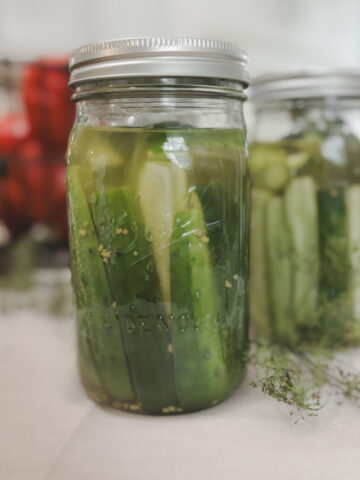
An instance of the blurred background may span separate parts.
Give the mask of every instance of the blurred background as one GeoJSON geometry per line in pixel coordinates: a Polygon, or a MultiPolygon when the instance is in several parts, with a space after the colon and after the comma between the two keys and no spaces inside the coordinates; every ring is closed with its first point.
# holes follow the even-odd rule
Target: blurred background
{"type": "Polygon", "coordinates": [[[28,60],[40,55],[61,54],[81,44],[94,41],[129,36],[158,36],[162,35],[179,36],[203,36],[237,42],[248,48],[251,60],[251,73],[256,74],[269,69],[286,69],[292,67],[307,67],[312,65],[341,66],[358,66],[360,61],[360,3],[356,0],[221,0],[140,0],[136,2],[126,2],[119,0],[64,0],[59,3],[42,0],[0,0],[0,53],[2,57],[20,60],[28,60]]]}
{"type": "MultiPolygon", "coordinates": [[[[32,272],[67,271],[68,260],[67,243],[65,160],[66,143],[74,116],[74,110],[67,87],[67,55],[70,50],[82,44],[107,39],[132,36],[184,36],[207,37],[235,42],[247,48],[250,56],[250,72],[251,76],[270,71],[323,67],[356,68],[360,66],[360,2],[356,0],[256,0],[246,2],[242,0],[141,0],[133,3],[116,0],[64,0],[59,3],[42,0],[0,0],[0,278],[1,292],[18,289],[22,292],[36,283],[32,272]]],[[[254,119],[248,106],[247,112],[250,135],[254,119]]],[[[51,302],[59,307],[65,305],[61,294],[51,302]]],[[[8,305],[10,295],[2,293],[1,306],[8,305]]],[[[47,285],[51,283],[46,275],[40,282],[47,285]]],[[[12,302],[17,306],[22,303],[17,298],[12,302]]],[[[64,273],[64,285],[69,281],[64,273]]]]}

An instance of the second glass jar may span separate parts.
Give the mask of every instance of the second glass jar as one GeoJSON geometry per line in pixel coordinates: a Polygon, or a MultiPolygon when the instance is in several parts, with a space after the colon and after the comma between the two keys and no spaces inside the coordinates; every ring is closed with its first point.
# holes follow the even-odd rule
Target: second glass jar
{"type": "Polygon", "coordinates": [[[360,207],[360,103],[359,74],[342,72],[314,73],[304,73],[262,77],[256,81],[253,98],[257,109],[255,138],[251,148],[250,166],[253,185],[252,204],[251,259],[251,316],[259,338],[266,341],[273,340],[299,346],[315,344],[327,347],[341,347],[358,343],[360,339],[360,226],[358,218],[360,207]]]}

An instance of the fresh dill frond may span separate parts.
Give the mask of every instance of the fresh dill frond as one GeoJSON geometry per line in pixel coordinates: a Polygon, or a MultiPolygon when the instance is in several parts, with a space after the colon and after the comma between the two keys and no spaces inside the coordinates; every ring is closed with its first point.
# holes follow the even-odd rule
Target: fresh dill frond
{"type": "Polygon", "coordinates": [[[255,388],[260,388],[262,392],[278,401],[289,405],[293,409],[290,414],[294,414],[294,410],[299,413],[302,417],[316,415],[316,412],[322,408],[321,397],[321,390],[316,380],[304,366],[297,355],[277,345],[269,346],[255,346],[250,353],[250,362],[253,366],[255,371],[255,379],[249,384],[255,388]]]}
{"type": "Polygon", "coordinates": [[[315,348],[304,350],[295,350],[294,348],[275,344],[266,345],[253,344],[249,356],[249,362],[254,370],[254,379],[249,383],[252,387],[260,389],[264,394],[290,406],[290,414],[292,415],[296,412],[303,418],[316,415],[325,405],[327,399],[333,397],[339,399],[345,399],[360,407],[360,372],[344,364],[333,351],[315,348]]]}

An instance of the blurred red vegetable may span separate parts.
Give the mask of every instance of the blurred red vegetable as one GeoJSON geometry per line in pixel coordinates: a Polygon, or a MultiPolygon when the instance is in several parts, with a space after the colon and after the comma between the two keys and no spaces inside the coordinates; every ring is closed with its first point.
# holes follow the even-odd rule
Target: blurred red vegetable
{"type": "Polygon", "coordinates": [[[21,93],[26,109],[26,114],[10,114],[0,119],[0,217],[14,236],[18,236],[37,223],[49,226],[60,240],[66,240],[67,235],[65,154],[68,138],[74,117],[74,107],[70,100],[68,86],[67,58],[59,59],[43,59],[25,66],[21,89],[21,93]]]}
{"type": "Polygon", "coordinates": [[[67,58],[53,59],[49,59],[43,58],[25,68],[22,84],[22,95],[29,117],[35,135],[52,151],[65,151],[69,134],[73,123],[75,112],[75,108],[70,99],[70,93],[67,86],[68,81],[67,58]]]}
{"type": "Polygon", "coordinates": [[[31,225],[31,221],[27,207],[26,194],[19,177],[14,169],[18,149],[30,139],[31,133],[31,129],[29,121],[25,115],[21,114],[10,114],[0,119],[0,217],[5,223],[14,235],[21,233],[31,225]]]}
{"type": "Polygon", "coordinates": [[[48,194],[51,201],[52,208],[48,216],[47,223],[52,227],[58,238],[65,241],[67,240],[68,226],[66,203],[66,168],[65,161],[61,158],[54,158],[51,169],[51,173],[48,184],[51,189],[51,193],[48,194]]]}
{"type": "Polygon", "coordinates": [[[50,202],[46,195],[47,179],[47,169],[45,153],[41,143],[37,139],[32,139],[27,142],[18,149],[17,154],[17,158],[15,163],[16,175],[23,187],[27,198],[27,208],[29,216],[33,223],[45,223],[50,202]]]}
{"type": "Polygon", "coordinates": [[[8,155],[14,152],[20,144],[30,138],[31,132],[31,128],[29,120],[26,115],[17,113],[12,113],[0,118],[0,158],[8,155]]]}
{"type": "Polygon", "coordinates": [[[40,143],[36,140],[30,140],[18,149],[17,153],[8,158],[5,169],[5,174],[0,176],[0,216],[14,236],[24,232],[35,223],[40,223],[51,227],[60,240],[66,240],[67,232],[66,197],[66,172],[65,161],[61,155],[54,156],[44,151],[40,143]]]}
{"type": "Polygon", "coordinates": [[[15,177],[11,177],[0,185],[0,216],[13,235],[17,235],[24,232],[26,230],[31,226],[31,221],[28,215],[27,209],[23,207],[26,205],[26,195],[20,182],[15,177]]]}

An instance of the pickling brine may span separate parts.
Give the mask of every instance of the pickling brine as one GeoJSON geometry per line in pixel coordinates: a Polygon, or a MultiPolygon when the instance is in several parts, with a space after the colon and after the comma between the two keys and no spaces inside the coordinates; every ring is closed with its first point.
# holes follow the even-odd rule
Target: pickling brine
{"type": "Polygon", "coordinates": [[[70,219],[72,262],[72,278],[77,310],[79,364],[82,381],[91,398],[134,412],[157,413],[177,413],[199,409],[220,402],[236,388],[243,374],[247,328],[249,186],[244,131],[238,130],[175,128],[127,128],[78,125],[74,127],[70,140],[68,158],[68,203],[70,219]]]}

